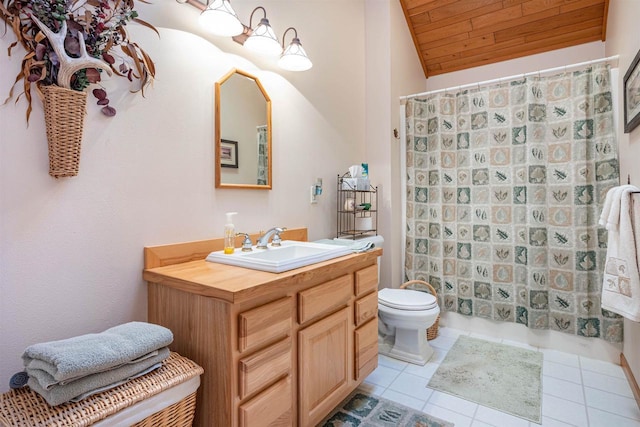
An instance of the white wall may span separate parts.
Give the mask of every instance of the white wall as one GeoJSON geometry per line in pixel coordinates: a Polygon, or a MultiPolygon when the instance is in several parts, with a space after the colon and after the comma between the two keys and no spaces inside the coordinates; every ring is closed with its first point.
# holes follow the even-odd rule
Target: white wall
{"type": "Polygon", "coordinates": [[[381,270],[380,287],[398,287],[401,283],[403,269],[400,251],[403,244],[401,222],[401,194],[406,190],[402,187],[400,166],[401,144],[399,140],[394,138],[392,130],[400,127],[398,111],[398,99],[401,95],[420,90],[424,87],[425,78],[399,2],[395,0],[366,0],[366,100],[365,159],[368,161],[371,179],[379,187],[379,211],[378,224],[379,232],[385,239],[381,270]]]}
{"type": "MultiPolygon", "coordinates": [[[[305,73],[280,72],[273,62],[247,55],[229,39],[209,37],[209,41],[181,31],[161,28],[161,37],[133,23],[128,29],[156,62],[157,79],[144,98],[129,93],[126,79],[112,78],[106,82],[112,105],[119,110],[115,118],[102,117],[90,95],[85,127],[79,177],[56,180],[48,176],[47,151],[41,103],[36,100],[29,127],[24,121],[25,100],[0,107],[0,392],[7,389],[9,377],[21,369],[21,352],[30,344],[99,331],[126,321],[146,319],[146,285],[141,279],[143,246],[222,237],[225,211],[239,211],[236,221],[237,230],[252,232],[272,226],[308,227],[311,240],[335,235],[335,177],[364,156],[365,106],[364,0],[308,0],[268,1],[261,1],[279,35],[287,26],[294,25],[315,66],[305,73]],[[258,76],[271,98],[273,109],[273,191],[214,189],[213,150],[213,84],[233,66],[258,76]],[[318,176],[324,180],[324,192],[317,205],[309,205],[309,188],[318,176]]],[[[149,5],[137,2],[140,17],[160,27],[171,27],[200,34],[196,21],[198,10],[189,6],[165,0],[149,5]]],[[[12,57],[0,59],[0,97],[6,97],[20,65],[21,52],[16,48],[12,57]]],[[[254,3],[234,2],[239,14],[247,19],[254,3]]],[[[9,31],[0,40],[2,56],[14,38],[9,31]]]]}
{"type": "MultiPolygon", "coordinates": [[[[640,38],[638,37],[637,24],[640,17],[640,2],[633,0],[611,0],[609,7],[607,29],[606,55],[619,55],[619,79],[617,83],[621,94],[623,89],[623,77],[634,58],[640,48],[640,38]]],[[[628,175],[632,184],[640,187],[640,171],[638,167],[640,160],[640,128],[636,128],[629,134],[624,134],[623,117],[618,122],[619,152],[621,181],[625,184],[628,175]]],[[[625,319],[624,330],[624,341],[623,352],[630,366],[637,381],[640,381],[640,324],[625,319]]],[[[618,101],[619,111],[623,111],[623,96],[618,101]]]]}

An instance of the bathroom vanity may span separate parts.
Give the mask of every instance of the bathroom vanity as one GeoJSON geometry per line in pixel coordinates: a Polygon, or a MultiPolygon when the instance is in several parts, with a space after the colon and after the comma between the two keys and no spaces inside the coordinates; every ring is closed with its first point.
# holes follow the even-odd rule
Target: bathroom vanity
{"type": "MultiPolygon", "coordinates": [[[[175,339],[170,348],[194,361],[205,369],[197,400],[195,426],[265,426],[315,426],[360,384],[377,366],[377,293],[378,275],[377,258],[383,253],[380,247],[365,253],[353,254],[280,273],[271,273],[204,261],[208,253],[222,249],[222,239],[145,248],[145,269],[143,275],[148,284],[148,321],[172,329],[175,339]]],[[[306,228],[285,231],[282,237],[289,240],[307,240],[306,228]]]]}

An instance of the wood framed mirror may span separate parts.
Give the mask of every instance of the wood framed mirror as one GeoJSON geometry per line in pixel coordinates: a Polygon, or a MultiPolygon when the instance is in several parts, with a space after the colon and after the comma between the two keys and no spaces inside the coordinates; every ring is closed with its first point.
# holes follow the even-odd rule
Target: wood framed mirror
{"type": "Polygon", "coordinates": [[[215,83],[215,188],[272,189],[272,157],[271,102],[269,97],[258,78],[238,69],[233,69],[215,83]]]}

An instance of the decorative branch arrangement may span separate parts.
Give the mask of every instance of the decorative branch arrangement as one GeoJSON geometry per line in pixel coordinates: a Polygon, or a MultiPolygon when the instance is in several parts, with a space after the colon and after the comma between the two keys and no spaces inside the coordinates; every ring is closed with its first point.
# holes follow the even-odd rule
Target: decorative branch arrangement
{"type": "MultiPolygon", "coordinates": [[[[19,43],[27,51],[22,59],[21,68],[5,102],[14,97],[14,89],[22,81],[24,90],[16,98],[16,102],[24,95],[28,104],[26,114],[27,123],[32,111],[32,91],[33,87],[43,99],[49,146],[50,174],[55,177],[73,176],[77,174],[86,102],[86,90],[91,84],[100,84],[102,72],[127,78],[131,82],[138,80],[139,86],[131,92],[142,92],[152,82],[155,75],[155,66],[148,54],[137,44],[130,39],[125,26],[130,22],[135,22],[160,33],[152,25],[138,18],[138,14],[134,9],[134,0],[0,0],[0,17],[13,32],[17,40],[9,46],[8,56],[19,43]],[[61,146],[64,152],[61,156],[52,152],[52,146],[61,146]],[[71,141],[78,146],[72,149],[65,147],[71,141]],[[76,163],[68,167],[65,163],[76,163]]],[[[115,116],[116,110],[110,103],[106,91],[100,86],[92,91],[104,115],[115,116]]]]}
{"type": "MultiPolygon", "coordinates": [[[[144,92],[145,87],[152,82],[155,72],[154,63],[142,48],[130,40],[126,28],[127,23],[133,21],[157,31],[151,24],[139,19],[132,0],[3,0],[0,4],[0,17],[12,28],[17,40],[9,48],[9,56],[18,43],[27,51],[22,60],[22,66],[8,99],[13,98],[13,89],[22,79],[24,86],[24,94],[28,101],[27,121],[30,117],[32,97],[31,89],[33,84],[40,86],[54,85],[78,91],[84,90],[90,85],[101,81],[101,70],[141,82],[138,90],[144,92]],[[116,47],[120,47],[120,52],[116,53],[116,47]]],[[[94,94],[98,99],[98,104],[103,105],[102,112],[109,117],[115,115],[116,111],[110,104],[103,89],[97,89],[94,94]]]]}

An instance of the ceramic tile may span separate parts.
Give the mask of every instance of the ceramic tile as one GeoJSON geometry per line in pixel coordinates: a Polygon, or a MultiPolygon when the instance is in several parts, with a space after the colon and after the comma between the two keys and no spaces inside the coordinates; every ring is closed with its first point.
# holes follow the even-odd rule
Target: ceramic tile
{"type": "Polygon", "coordinates": [[[366,379],[366,382],[384,387],[388,387],[399,374],[401,372],[394,369],[379,365],[366,379]]]}
{"type": "Polygon", "coordinates": [[[582,385],[552,377],[543,375],[543,385],[542,387],[543,393],[562,398],[584,405],[585,403],[582,385]]]}
{"type": "Polygon", "coordinates": [[[429,404],[433,404],[470,417],[473,417],[478,407],[476,403],[471,402],[455,396],[438,391],[434,391],[428,401],[429,404]]]}
{"type": "Polygon", "coordinates": [[[454,423],[455,427],[471,427],[473,419],[472,418],[450,410],[439,406],[428,403],[422,408],[422,412],[447,421],[454,423]]]}
{"type": "Polygon", "coordinates": [[[474,419],[471,425],[471,427],[496,427],[491,424],[488,424],[478,420],[474,419]]]}
{"type": "Polygon", "coordinates": [[[593,388],[621,395],[626,397],[633,398],[633,393],[626,378],[625,379],[583,370],[582,375],[584,386],[593,388]]]}
{"type": "Polygon", "coordinates": [[[458,337],[449,337],[441,335],[438,336],[438,337],[434,339],[429,341],[429,343],[432,347],[441,349],[445,350],[449,350],[455,343],[457,341],[458,337]]]}
{"type": "Polygon", "coordinates": [[[588,387],[584,387],[586,402],[589,407],[606,411],[617,414],[624,417],[640,420],[640,410],[634,399],[595,389],[588,387]]]}
{"type": "Polygon", "coordinates": [[[367,392],[379,395],[453,423],[458,427],[629,427],[640,427],[640,413],[622,370],[618,365],[548,349],[537,349],[526,344],[510,340],[501,340],[493,337],[445,327],[441,325],[438,337],[430,342],[434,350],[434,355],[427,365],[420,366],[379,355],[379,366],[359,388],[367,392]],[[523,348],[541,351],[544,359],[543,374],[543,413],[541,425],[431,389],[426,386],[451,347],[461,334],[523,348]]]}
{"type": "Polygon", "coordinates": [[[579,357],[576,355],[562,352],[554,350],[546,349],[539,350],[543,353],[543,357],[545,361],[553,362],[577,368],[580,368],[579,357]]]}
{"type": "Polygon", "coordinates": [[[429,379],[431,378],[439,366],[439,364],[430,362],[422,366],[413,364],[409,364],[404,370],[403,372],[429,379]]]}
{"type": "Polygon", "coordinates": [[[496,427],[529,427],[529,421],[497,410],[495,409],[479,405],[474,419],[482,421],[496,427]]]}
{"type": "Polygon", "coordinates": [[[410,363],[389,357],[385,355],[379,355],[378,362],[379,365],[382,365],[396,370],[401,371],[407,367],[410,363]]]}
{"type": "Polygon", "coordinates": [[[438,337],[442,336],[456,338],[460,336],[461,335],[469,335],[469,333],[465,331],[457,329],[447,327],[439,326],[438,333],[438,337]]]}
{"type": "Polygon", "coordinates": [[[412,408],[418,411],[421,411],[425,404],[427,399],[421,400],[415,397],[412,397],[402,393],[389,389],[387,389],[381,396],[385,398],[398,403],[405,406],[412,408]]]}
{"type": "Polygon", "coordinates": [[[386,387],[384,387],[371,383],[366,382],[366,379],[358,388],[367,394],[371,394],[375,395],[380,396],[383,394],[386,389],[386,387]]]}
{"type": "Polygon", "coordinates": [[[426,387],[428,380],[425,378],[403,372],[390,384],[389,389],[423,400],[426,402],[433,392],[433,389],[426,387]]]}
{"type": "Polygon", "coordinates": [[[640,421],[627,418],[608,412],[599,410],[599,409],[588,407],[587,409],[589,420],[589,427],[640,427],[640,421]]]}
{"type": "Polygon", "coordinates": [[[603,361],[587,358],[580,356],[580,362],[582,370],[590,371],[612,376],[624,379],[626,378],[624,372],[620,366],[615,364],[603,361]]]}
{"type": "MultiPolygon", "coordinates": [[[[530,422],[530,426],[528,427],[574,427],[576,426],[572,424],[568,424],[548,417],[543,416],[542,419],[541,424],[530,422]]],[[[578,426],[581,427],[586,427],[584,426],[578,426]]]]}
{"type": "Polygon", "coordinates": [[[442,362],[446,356],[448,349],[443,349],[436,347],[432,347],[434,351],[433,355],[431,357],[428,361],[428,363],[434,363],[438,364],[442,362]]]}
{"type": "Polygon", "coordinates": [[[558,363],[545,360],[543,362],[543,375],[549,376],[560,379],[573,382],[578,384],[582,384],[582,381],[580,369],[572,367],[558,363]]]}
{"type": "Polygon", "coordinates": [[[542,410],[543,416],[567,423],[572,425],[584,427],[588,425],[585,406],[577,403],[546,394],[543,394],[542,410]]]}

